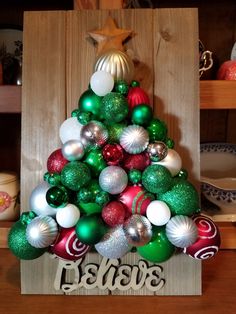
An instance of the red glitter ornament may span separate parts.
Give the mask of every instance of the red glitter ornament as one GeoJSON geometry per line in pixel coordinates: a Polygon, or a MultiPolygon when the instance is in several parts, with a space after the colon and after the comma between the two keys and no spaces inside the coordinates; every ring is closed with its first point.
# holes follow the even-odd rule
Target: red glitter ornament
{"type": "Polygon", "coordinates": [[[149,156],[148,153],[144,152],[143,153],[137,154],[125,154],[125,157],[123,162],[122,165],[123,166],[125,170],[136,169],[142,171],[148,166],[150,165],[151,161],[149,156]]]}
{"type": "Polygon", "coordinates": [[[78,238],[76,237],[75,228],[73,227],[71,228],[61,229],[60,233],[55,243],[51,246],[50,251],[52,253],[63,259],[75,261],[81,258],[89,251],[90,247],[90,246],[87,245],[80,242],[78,238]]]}
{"type": "Polygon", "coordinates": [[[148,96],[147,94],[142,88],[138,87],[130,87],[129,90],[127,97],[127,99],[129,106],[129,111],[131,112],[134,107],[140,104],[146,104],[150,105],[150,101],[148,96]]]}
{"type": "Polygon", "coordinates": [[[220,238],[220,234],[218,228],[212,220],[205,216],[201,215],[194,217],[193,220],[196,224],[198,229],[198,238],[196,242],[190,246],[184,249],[184,253],[185,253],[194,258],[197,259],[201,260],[210,258],[214,256],[218,251],[220,246],[221,239],[220,238]]]}
{"type": "Polygon", "coordinates": [[[123,160],[124,156],[124,152],[122,148],[119,144],[109,144],[105,145],[102,151],[103,158],[104,158],[108,165],[117,165],[123,160]]]}
{"type": "Polygon", "coordinates": [[[113,227],[120,224],[123,224],[125,220],[126,216],[126,211],[125,207],[121,202],[117,201],[112,201],[109,203],[103,208],[102,213],[102,217],[105,223],[110,226],[113,227]]]}
{"type": "Polygon", "coordinates": [[[140,186],[128,186],[119,196],[119,201],[125,205],[130,213],[134,214],[138,214],[145,215],[147,207],[154,198],[154,197],[140,186]]]}
{"type": "Polygon", "coordinates": [[[60,173],[64,167],[68,162],[68,160],[66,160],[62,154],[62,150],[60,149],[58,149],[51,153],[52,154],[48,157],[47,164],[47,168],[49,173],[60,173]]]}

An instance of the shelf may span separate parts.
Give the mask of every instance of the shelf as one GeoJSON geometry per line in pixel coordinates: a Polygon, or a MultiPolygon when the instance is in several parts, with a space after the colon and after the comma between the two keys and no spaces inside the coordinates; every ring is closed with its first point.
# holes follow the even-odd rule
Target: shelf
{"type": "Polygon", "coordinates": [[[0,88],[0,113],[20,113],[21,111],[21,86],[11,85],[1,85],[0,88]]]}
{"type": "Polygon", "coordinates": [[[0,248],[7,248],[8,246],[7,242],[8,234],[12,225],[14,224],[14,222],[2,221],[0,221],[0,248]]]}

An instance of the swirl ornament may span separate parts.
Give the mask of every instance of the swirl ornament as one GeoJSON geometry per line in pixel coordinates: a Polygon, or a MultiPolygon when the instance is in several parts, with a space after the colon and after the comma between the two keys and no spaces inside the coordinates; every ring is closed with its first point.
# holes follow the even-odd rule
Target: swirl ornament
{"type": "Polygon", "coordinates": [[[124,149],[127,152],[131,154],[138,154],[142,152],[147,148],[149,141],[149,137],[148,133],[143,127],[136,125],[131,125],[127,127],[123,130],[123,131],[120,138],[120,144],[124,149]]]}

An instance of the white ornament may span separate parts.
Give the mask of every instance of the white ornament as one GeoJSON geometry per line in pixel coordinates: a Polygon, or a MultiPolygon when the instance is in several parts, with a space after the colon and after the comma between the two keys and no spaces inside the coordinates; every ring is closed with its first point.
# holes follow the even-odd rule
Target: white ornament
{"type": "Polygon", "coordinates": [[[152,164],[157,164],[161,165],[165,167],[170,171],[172,176],[176,176],[179,172],[181,169],[182,165],[182,161],[180,156],[176,151],[172,149],[168,149],[168,153],[166,157],[160,161],[156,162],[152,162],[152,164]]]}
{"type": "Polygon", "coordinates": [[[111,92],[114,86],[114,81],[113,76],[109,73],[105,71],[97,71],[91,76],[90,83],[91,88],[96,95],[101,96],[105,96],[106,94],[111,92]]]}
{"type": "Polygon", "coordinates": [[[78,119],[75,117],[70,117],[63,122],[60,127],[59,134],[61,141],[63,144],[68,141],[73,140],[80,140],[80,132],[83,125],[79,123],[78,119]]]}
{"type": "Polygon", "coordinates": [[[153,200],[148,206],[146,211],[146,215],[148,219],[153,225],[160,226],[165,225],[169,220],[171,216],[171,212],[169,208],[165,202],[157,200],[153,200]]]}
{"type": "Polygon", "coordinates": [[[80,213],[79,208],[72,204],[67,204],[65,207],[59,208],[58,209],[56,216],[57,223],[62,227],[65,228],[69,228],[75,226],[78,221],[80,217],[80,213]]]}

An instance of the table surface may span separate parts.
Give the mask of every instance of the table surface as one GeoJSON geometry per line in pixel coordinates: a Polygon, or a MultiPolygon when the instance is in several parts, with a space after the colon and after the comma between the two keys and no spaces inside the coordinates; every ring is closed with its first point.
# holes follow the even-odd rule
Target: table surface
{"type": "Polygon", "coordinates": [[[202,296],[185,296],[187,297],[159,296],[141,297],[127,296],[123,297],[119,296],[56,296],[34,295],[20,295],[20,276],[19,261],[12,255],[8,249],[0,249],[0,313],[13,314],[49,314],[53,313],[60,314],[74,313],[78,314],[95,313],[102,314],[129,313],[144,314],[155,313],[174,314],[179,313],[184,314],[205,313],[209,314],[228,313],[232,314],[236,312],[236,250],[221,250],[216,257],[210,259],[203,262],[203,292],[202,296]]]}

